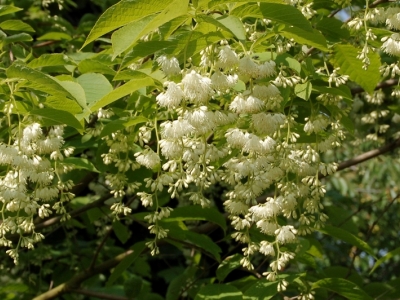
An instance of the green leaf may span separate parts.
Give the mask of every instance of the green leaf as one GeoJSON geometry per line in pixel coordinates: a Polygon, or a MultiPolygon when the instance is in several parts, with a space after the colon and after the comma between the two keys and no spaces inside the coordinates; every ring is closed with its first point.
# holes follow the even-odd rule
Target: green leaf
{"type": "Polygon", "coordinates": [[[57,97],[53,96],[49,96],[44,103],[47,106],[58,110],[65,111],[66,111],[74,115],[78,114],[82,112],[82,109],[76,101],[68,99],[69,98],[61,97],[57,96],[57,97]]]}
{"type": "Polygon", "coordinates": [[[146,248],[145,242],[141,241],[132,246],[133,253],[130,254],[123,259],[115,268],[109,278],[106,284],[106,288],[112,286],[115,281],[121,276],[123,272],[129,268],[146,248]]]}
{"type": "Polygon", "coordinates": [[[188,282],[191,282],[192,278],[194,277],[197,270],[197,268],[193,267],[188,267],[183,273],[178,276],[175,277],[171,282],[168,287],[166,295],[166,300],[178,300],[182,290],[187,286],[188,282]]]}
{"type": "Polygon", "coordinates": [[[10,284],[5,284],[0,287],[0,292],[3,293],[11,293],[15,292],[19,293],[23,293],[29,290],[29,288],[27,285],[20,283],[12,283],[10,284]]]}
{"type": "Polygon", "coordinates": [[[290,26],[285,26],[279,33],[283,36],[289,39],[293,39],[295,41],[300,44],[304,44],[315,47],[316,48],[324,51],[328,51],[326,40],[324,36],[318,31],[317,30],[313,30],[313,32],[306,31],[301,28],[290,26]]]}
{"type": "Polygon", "coordinates": [[[243,300],[257,300],[261,299],[266,300],[270,299],[278,293],[277,288],[278,282],[271,282],[267,281],[263,278],[257,281],[247,289],[246,290],[243,296],[243,300]]]}
{"type": "Polygon", "coordinates": [[[100,74],[92,73],[88,73],[82,75],[77,78],[77,82],[81,85],[85,93],[86,98],[86,102],[89,106],[95,103],[105,96],[113,91],[113,87],[104,75],[100,74]]]}
{"type": "Polygon", "coordinates": [[[115,234],[122,244],[125,244],[126,242],[129,238],[131,234],[126,225],[125,227],[121,222],[117,221],[116,221],[112,223],[112,227],[115,234]]]}
{"type": "Polygon", "coordinates": [[[92,209],[91,208],[88,212],[87,210],[87,215],[91,223],[92,223],[101,218],[104,216],[104,211],[96,207],[92,209]]]}
{"type": "Polygon", "coordinates": [[[297,84],[295,87],[295,93],[298,97],[307,101],[309,98],[311,94],[312,86],[311,82],[307,82],[302,84],[297,84]]]}
{"type": "Polygon", "coordinates": [[[42,109],[37,109],[30,111],[30,114],[40,116],[47,119],[51,120],[57,124],[64,124],[70,126],[79,130],[79,131],[83,130],[83,127],[81,123],[70,113],[66,111],[59,110],[51,108],[44,108],[42,109]]]}
{"type": "Polygon", "coordinates": [[[222,29],[229,32],[240,40],[242,40],[242,41],[246,39],[246,33],[242,23],[238,17],[234,16],[223,16],[216,19],[210,16],[204,15],[199,15],[195,18],[199,22],[206,22],[212,24],[218,28],[222,29]]]}
{"type": "Polygon", "coordinates": [[[138,22],[133,22],[120,29],[113,33],[112,37],[112,41],[114,53],[114,58],[126,50],[138,40],[145,35],[169,21],[173,19],[182,15],[186,14],[188,9],[188,0],[173,0],[172,2],[168,0],[169,5],[158,14],[144,18],[138,22]]]}
{"type": "Polygon", "coordinates": [[[263,18],[269,19],[276,22],[285,24],[290,26],[284,26],[287,27],[292,26],[295,28],[300,28],[304,31],[309,32],[311,36],[314,32],[312,27],[310,23],[303,15],[298,9],[290,5],[275,3],[260,3],[260,11],[263,18]]]}
{"type": "Polygon", "coordinates": [[[3,44],[8,44],[17,42],[21,42],[32,41],[33,39],[30,34],[24,33],[17,33],[19,34],[11,35],[6,37],[2,37],[1,40],[5,43],[3,44]]]}
{"type": "Polygon", "coordinates": [[[135,22],[130,23],[114,32],[111,37],[113,52],[113,58],[117,57],[120,54],[126,50],[132,45],[139,39],[144,35],[142,33],[149,24],[155,17],[155,15],[151,15],[135,22]]]}
{"type": "Polygon", "coordinates": [[[116,71],[112,69],[112,68],[105,64],[96,60],[90,59],[85,59],[80,62],[78,66],[78,70],[83,74],[88,73],[95,73],[108,74],[114,76],[116,73],[116,71]]]}
{"type": "Polygon", "coordinates": [[[144,69],[136,70],[126,69],[128,70],[121,71],[117,73],[113,79],[113,81],[124,81],[134,79],[143,78],[147,78],[152,73],[148,74],[147,74],[143,72],[148,70],[150,69],[144,69]]]}
{"type": "Polygon", "coordinates": [[[0,16],[6,15],[9,14],[23,10],[22,8],[17,7],[10,5],[0,5],[0,16]]]}
{"type": "Polygon", "coordinates": [[[307,249],[307,253],[311,254],[313,256],[318,258],[322,258],[324,252],[322,247],[320,243],[317,239],[314,238],[309,236],[307,238],[310,244],[310,247],[308,251],[307,249]]]}
{"type": "Polygon", "coordinates": [[[351,117],[347,116],[343,116],[340,121],[340,122],[346,129],[349,133],[354,133],[355,129],[355,126],[354,121],[351,117]]]}
{"type": "Polygon", "coordinates": [[[287,66],[293,70],[300,74],[302,67],[298,60],[294,58],[289,54],[287,53],[283,53],[276,56],[276,54],[271,52],[257,52],[252,56],[256,57],[260,61],[265,61],[274,60],[277,65],[283,64],[283,65],[287,66]]]}
{"type": "Polygon", "coordinates": [[[217,19],[223,25],[230,30],[230,32],[240,40],[246,40],[246,33],[243,24],[238,17],[229,15],[228,16],[224,16],[217,19]]]}
{"type": "Polygon", "coordinates": [[[156,293],[148,293],[143,296],[145,297],[139,297],[136,299],[141,300],[162,300],[166,299],[164,298],[160,295],[156,293]]]}
{"type": "Polygon", "coordinates": [[[220,260],[220,255],[221,251],[222,251],[218,245],[211,240],[208,236],[203,234],[199,234],[195,232],[189,231],[185,231],[185,238],[193,244],[209,253],[219,262],[220,260]]]}
{"type": "Polygon", "coordinates": [[[72,97],[72,95],[65,90],[59,83],[57,80],[39,71],[30,68],[21,64],[15,63],[8,68],[6,72],[8,78],[16,78],[25,79],[31,88],[40,90],[54,96],[60,95],[58,96],[68,97],[68,96],[72,97]]]}
{"type": "Polygon", "coordinates": [[[345,279],[341,278],[326,278],[316,282],[312,285],[312,289],[323,288],[329,290],[338,294],[348,299],[355,300],[374,300],[360,288],[355,284],[345,279]]]}
{"type": "Polygon", "coordinates": [[[92,171],[90,172],[100,173],[93,164],[93,163],[88,160],[89,159],[78,157],[67,157],[62,161],[65,163],[69,164],[73,164],[75,169],[82,169],[92,171]]]}
{"type": "Polygon", "coordinates": [[[300,256],[296,256],[295,260],[306,265],[311,268],[315,269],[319,268],[318,267],[315,259],[311,254],[305,253],[300,256]]]}
{"type": "Polygon", "coordinates": [[[386,255],[377,260],[373,267],[369,273],[370,274],[372,274],[381,264],[385,263],[394,257],[400,255],[400,247],[394,250],[387,253],[386,254],[386,255]]]}
{"type": "Polygon", "coordinates": [[[350,33],[347,27],[343,26],[343,22],[335,18],[322,18],[322,20],[317,23],[316,26],[317,29],[322,32],[322,33],[328,40],[332,41],[337,42],[341,40],[346,40],[350,38],[350,33]]]}
{"type": "Polygon", "coordinates": [[[185,15],[174,19],[160,26],[159,31],[161,36],[165,39],[169,38],[172,33],[180,26],[189,20],[189,15],[185,15]]]}
{"type": "Polygon", "coordinates": [[[141,277],[134,275],[135,276],[131,278],[124,282],[124,291],[126,296],[130,299],[132,299],[136,297],[140,294],[142,287],[143,281],[141,277]]]}
{"type": "Polygon", "coordinates": [[[323,86],[319,86],[314,84],[313,86],[312,84],[312,91],[318,94],[328,94],[340,96],[347,99],[352,100],[353,98],[350,89],[346,86],[343,85],[339,87],[333,87],[323,86]]]}
{"type": "Polygon", "coordinates": [[[12,31],[18,31],[35,32],[35,30],[28,24],[20,20],[7,20],[5,21],[0,23],[0,28],[7,31],[7,30],[12,31]]]}
{"type": "Polygon", "coordinates": [[[86,99],[85,92],[81,85],[73,81],[69,81],[68,80],[64,81],[59,81],[59,84],[67,91],[68,91],[82,108],[86,108],[87,107],[86,103],[86,99]]]}
{"type": "Polygon", "coordinates": [[[238,254],[234,254],[234,255],[226,257],[218,267],[216,271],[216,277],[219,281],[223,281],[228,275],[231,272],[235,269],[240,268],[241,266],[240,261],[243,257],[242,255],[238,254]]]}
{"type": "Polygon", "coordinates": [[[341,266],[328,266],[323,269],[323,278],[344,278],[349,281],[357,285],[362,286],[363,284],[363,278],[356,272],[352,272],[349,276],[348,273],[348,268],[341,266]]]}
{"type": "Polygon", "coordinates": [[[67,56],[64,54],[53,53],[55,54],[44,54],[37,58],[32,60],[33,61],[29,62],[28,67],[33,68],[33,69],[38,68],[52,66],[59,66],[66,65],[69,60],[67,56]]]}
{"type": "Polygon", "coordinates": [[[12,113],[14,113],[18,112],[20,114],[29,114],[29,113],[32,109],[32,105],[31,105],[25,101],[16,101],[15,103],[15,107],[13,108],[12,113]]]}
{"type": "MultiPolygon", "coordinates": [[[[352,217],[352,212],[345,208],[335,205],[328,205],[324,208],[328,216],[329,215],[331,221],[331,225],[338,227],[351,233],[356,235],[359,231],[358,227],[356,223],[352,217]]],[[[335,188],[341,191],[344,191],[348,189],[347,184],[345,179],[339,177],[337,183],[335,179],[331,182],[334,183],[335,188]]]]}
{"type": "MultiPolygon", "coordinates": [[[[242,2],[246,2],[248,3],[250,1],[242,0],[234,0],[230,1],[226,0],[213,0],[208,2],[208,8],[212,8],[216,6],[231,3],[242,2]]],[[[278,3],[282,4],[282,0],[263,0],[259,1],[256,2],[259,2],[278,3]]]]}
{"type": "Polygon", "coordinates": [[[373,282],[368,284],[364,287],[364,291],[369,295],[375,299],[393,299],[398,298],[392,293],[396,291],[395,287],[387,283],[375,282],[373,282]]]}
{"type": "Polygon", "coordinates": [[[198,205],[192,205],[190,206],[180,207],[176,208],[172,211],[170,215],[165,221],[168,222],[178,221],[201,220],[208,221],[214,223],[218,225],[226,232],[226,220],[222,214],[215,208],[203,208],[198,205]]]}
{"type": "Polygon", "coordinates": [[[180,61],[183,61],[185,56],[187,58],[199,53],[208,46],[218,42],[226,37],[220,32],[211,32],[207,34],[202,33],[194,31],[190,37],[189,41],[184,39],[180,40],[175,51],[175,52],[179,53],[180,49],[184,49],[180,55],[179,58],[180,61]]]}
{"type": "Polygon", "coordinates": [[[210,254],[218,261],[220,261],[220,254],[221,250],[219,246],[212,241],[207,235],[201,234],[187,230],[186,226],[181,222],[169,222],[163,219],[161,222],[162,223],[162,227],[169,230],[168,237],[176,241],[182,241],[186,243],[189,242],[194,245],[203,250],[205,253],[210,254]]]}
{"type": "Polygon", "coordinates": [[[137,90],[144,87],[152,86],[155,82],[149,77],[145,77],[147,78],[142,78],[134,79],[119,87],[108,94],[99,100],[99,101],[92,103],[92,106],[90,108],[92,112],[93,112],[107,105],[108,105],[121,98],[132,93],[137,90]]]}
{"type": "Polygon", "coordinates": [[[374,251],[373,250],[368,244],[347,231],[344,230],[340,228],[328,225],[327,225],[323,228],[317,230],[323,233],[331,236],[355,246],[371,255],[371,256],[375,257],[374,251]]]}
{"type": "Polygon", "coordinates": [[[135,117],[133,117],[127,120],[126,119],[120,120],[122,119],[112,121],[106,125],[105,126],[102,131],[99,137],[103,137],[113,133],[119,130],[122,130],[126,128],[140,123],[144,123],[148,121],[148,119],[141,115],[135,117]]]}
{"type": "Polygon", "coordinates": [[[55,41],[66,40],[68,41],[72,39],[72,37],[68,34],[64,32],[49,32],[37,38],[38,41],[55,40],[55,41]]]}
{"type": "Polygon", "coordinates": [[[380,64],[380,58],[378,53],[372,52],[369,53],[368,56],[370,60],[370,64],[367,70],[362,69],[363,64],[362,61],[356,58],[358,54],[359,50],[351,45],[334,45],[334,55],[332,59],[333,64],[336,68],[340,68],[338,74],[349,75],[350,79],[360,85],[367,93],[372,93],[380,80],[380,74],[379,70],[380,64]]]}
{"type": "Polygon", "coordinates": [[[109,8],[102,14],[90,32],[82,48],[103,35],[128,24],[160,11],[167,7],[170,1],[158,0],[149,0],[145,1],[137,0],[123,0],[109,8]]]}
{"type": "Polygon", "coordinates": [[[209,300],[213,299],[234,300],[243,300],[243,294],[235,287],[230,285],[220,284],[211,284],[205,286],[201,288],[194,299],[197,300],[209,300]]]}
{"type": "Polygon", "coordinates": [[[170,52],[174,51],[178,41],[149,41],[147,42],[141,42],[134,46],[129,53],[124,56],[121,68],[125,68],[133,62],[139,58],[143,58],[156,52],[164,50],[170,52]]]}

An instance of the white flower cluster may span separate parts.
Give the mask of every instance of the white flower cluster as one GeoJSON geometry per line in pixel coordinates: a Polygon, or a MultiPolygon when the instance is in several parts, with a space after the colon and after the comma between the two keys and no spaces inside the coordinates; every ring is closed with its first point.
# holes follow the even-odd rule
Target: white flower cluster
{"type": "MultiPolygon", "coordinates": [[[[199,66],[194,66],[190,57],[182,70],[177,58],[162,55],[155,59],[166,76],[163,90],[156,97],[157,109],[152,120],[130,134],[129,128],[105,138],[110,151],[103,156],[104,163],[118,166],[118,173],[106,175],[106,183],[110,185],[116,198],[122,198],[128,190],[136,193],[144,207],[148,207],[150,211],[145,219],[154,238],[148,245],[153,255],[159,252],[157,241],[168,236],[168,230],[162,227],[161,220],[168,217],[173,209],[162,207],[159,200],[161,193],[169,192],[170,198],[187,199],[204,207],[212,203],[204,194],[215,182],[222,181],[231,187],[223,203],[235,232],[231,236],[237,241],[244,244],[242,266],[252,269],[252,256],[257,253],[272,257],[270,265],[271,271],[264,274],[269,280],[276,280],[278,271],[283,269],[294,256],[291,244],[297,243],[299,235],[306,234],[323,225],[327,218],[322,212],[323,206],[320,200],[325,193],[325,188],[319,180],[319,174],[332,174],[336,169],[336,164],[323,164],[319,154],[340,145],[344,137],[339,120],[349,109],[343,107],[343,97],[326,93],[317,98],[316,108],[312,110],[304,125],[299,124],[296,104],[287,111],[281,90],[292,90],[302,81],[297,71],[286,64],[276,65],[275,60],[261,59],[252,52],[242,53],[233,49],[224,41],[219,45],[210,45],[200,53],[199,66]],[[131,189],[126,171],[145,167],[154,173],[151,177],[145,178],[143,191],[137,182],[131,189]],[[254,228],[266,236],[265,240],[255,243],[250,228],[254,228]],[[297,142],[301,135],[315,136],[315,143],[302,144],[297,142]],[[334,108],[331,117],[318,109],[320,103],[334,108]],[[262,197],[268,189],[275,190],[274,197],[262,197]],[[287,220],[278,223],[278,218],[287,220]]],[[[326,75],[330,85],[338,86],[346,83],[349,78],[334,71],[326,75]]],[[[112,207],[116,215],[129,213],[129,209],[119,200],[112,207]]],[[[284,290],[288,284],[281,280],[279,289],[284,290]]],[[[304,6],[305,13],[312,14],[310,6],[304,6]]],[[[280,51],[277,43],[276,52],[280,51]]]]}
{"type": "MultiPolygon", "coordinates": [[[[366,14],[365,19],[372,23],[372,24],[385,23],[388,29],[398,31],[400,30],[400,8],[397,6],[392,6],[385,8],[381,7],[377,8],[369,9],[366,14]]],[[[388,54],[394,56],[400,56],[400,37],[399,33],[395,32],[388,36],[384,36],[381,40],[383,43],[381,49],[388,54]]],[[[372,34],[372,33],[369,29],[367,32],[367,39],[368,37],[372,40],[376,39],[376,36],[372,34]]]]}
{"type": "Polygon", "coordinates": [[[72,182],[61,182],[58,175],[67,170],[61,164],[64,157],[73,153],[73,148],[66,148],[62,153],[61,148],[64,142],[63,137],[63,126],[55,126],[44,134],[39,123],[33,123],[28,125],[22,130],[15,133],[8,144],[0,143],[0,165],[5,166],[7,171],[0,178],[0,202],[2,202],[2,221],[0,225],[0,246],[12,247],[12,241],[6,238],[10,234],[19,234],[19,241],[17,247],[6,252],[18,263],[18,247],[34,248],[34,243],[41,241],[44,237],[41,233],[35,233],[33,219],[37,214],[41,218],[47,217],[54,211],[62,215],[62,221],[70,218],[63,203],[70,200],[74,195],[68,192],[73,186],[72,182]],[[51,161],[55,161],[56,170],[52,165],[51,161]]]}
{"type": "Polygon", "coordinates": [[[50,4],[55,3],[58,5],[59,10],[63,10],[64,0],[42,0],[42,6],[45,7],[49,7],[50,4]]]}
{"type": "MultiPolygon", "coordinates": [[[[179,66],[175,58],[158,57],[157,61],[168,78],[164,84],[165,88],[155,99],[161,110],[175,117],[154,125],[158,142],[157,149],[146,148],[135,154],[137,163],[157,171],[157,178],[146,178],[146,186],[151,192],[138,192],[142,205],[156,209],[146,219],[150,224],[149,229],[156,237],[148,244],[153,254],[158,253],[157,240],[169,234],[158,221],[167,215],[159,205],[157,195],[166,188],[172,198],[181,197],[183,191],[191,185],[197,186],[197,191],[186,194],[193,203],[205,206],[211,203],[202,193],[214,182],[221,179],[232,187],[224,204],[235,232],[232,237],[236,240],[247,245],[243,250],[244,257],[241,262],[244,267],[253,268],[251,258],[256,252],[275,258],[270,265],[272,271],[264,274],[268,279],[274,280],[277,274],[296,254],[287,250],[283,251],[281,246],[296,243],[298,235],[310,233],[315,227],[321,227],[327,218],[321,211],[323,207],[320,201],[325,192],[325,188],[318,179],[318,174],[332,174],[337,165],[321,163],[320,153],[339,145],[344,136],[338,121],[341,116],[339,108],[334,123],[329,116],[317,111],[308,118],[304,128],[304,134],[321,134],[328,130],[332,131],[324,141],[320,136],[314,146],[295,143],[299,136],[294,129],[298,125],[295,120],[297,114],[283,111],[282,104],[283,99],[280,88],[292,88],[301,81],[300,77],[286,65],[277,66],[273,60],[261,61],[253,57],[251,53],[239,55],[225,43],[219,49],[215,44],[202,51],[200,67],[181,70],[182,78],[179,82],[176,76],[179,66]],[[274,237],[275,241],[254,243],[249,230],[253,225],[263,234],[274,237]],[[227,145],[217,148],[213,142],[213,136],[224,136],[227,145]],[[260,197],[270,187],[275,189],[276,195],[263,201],[260,197]],[[277,217],[291,219],[287,225],[278,224],[277,217]],[[245,90],[234,89],[239,80],[247,86],[245,90]],[[214,110],[217,102],[224,103],[225,110],[214,110]],[[223,158],[225,162],[217,170],[214,164],[223,158]],[[288,176],[296,176],[298,184],[293,183],[288,176]]],[[[337,74],[335,69],[328,79],[337,86],[343,84],[348,80],[347,76],[337,74]]],[[[342,97],[327,94],[320,100],[339,107],[342,103],[342,97]]],[[[287,283],[283,282],[280,289],[285,289],[287,283]]]]}

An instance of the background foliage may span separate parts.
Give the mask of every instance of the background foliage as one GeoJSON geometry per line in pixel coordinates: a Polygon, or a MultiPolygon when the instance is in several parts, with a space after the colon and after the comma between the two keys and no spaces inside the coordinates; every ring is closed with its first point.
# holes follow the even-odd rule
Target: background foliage
{"type": "MultiPolygon", "coordinates": [[[[66,212],[33,219],[35,230],[46,238],[35,244],[33,249],[20,248],[18,265],[2,250],[0,296],[4,299],[214,299],[221,297],[235,299],[400,299],[399,258],[399,161],[396,149],[400,144],[398,126],[400,110],[397,87],[399,73],[395,68],[399,53],[387,53],[380,40],[396,32],[396,28],[368,19],[366,13],[378,8],[398,7],[395,1],[287,1],[235,2],[218,0],[168,1],[114,1],[110,0],[54,1],[2,0],[0,7],[1,65],[0,107],[3,113],[0,133],[3,144],[8,143],[32,122],[39,122],[45,135],[58,125],[65,125],[62,149],[74,148],[73,155],[51,164],[63,183],[73,180],[73,187],[62,189],[52,201],[64,202],[66,212]],[[252,259],[253,271],[242,267],[243,245],[232,239],[233,230],[223,204],[231,187],[223,182],[215,182],[204,190],[204,195],[213,205],[204,208],[191,203],[186,193],[195,193],[194,184],[188,186],[177,200],[164,190],[158,194],[157,205],[175,209],[160,224],[169,231],[168,236],[157,241],[160,253],[153,256],[146,244],[155,237],[149,233],[146,217],[153,210],[143,206],[136,193],[150,190],[143,179],[160,175],[160,166],[124,170],[127,180],[122,186],[110,183],[110,174],[119,175],[122,167],[104,163],[104,155],[114,148],[120,160],[135,161],[135,154],[145,149],[143,142],[153,149],[157,149],[158,133],[153,131],[144,140],[141,128],[153,120],[156,128],[164,121],[177,118],[175,113],[158,107],[157,96],[164,91],[163,83],[167,80],[156,59],[162,55],[177,58],[182,68],[199,65],[206,52],[226,41],[242,55],[251,48],[252,60],[265,62],[272,58],[291,75],[301,79],[294,84],[278,87],[283,98],[282,111],[288,114],[292,108],[297,110],[297,126],[292,130],[300,135],[293,144],[312,145],[326,133],[304,133],[304,125],[318,96],[325,93],[341,97],[341,105],[321,106],[317,112],[336,118],[346,136],[339,146],[322,154],[323,162],[339,162],[338,173],[326,176],[320,174],[327,191],[321,202],[328,217],[327,224],[286,247],[297,254],[280,272],[278,280],[268,281],[262,274],[268,271],[272,258],[256,254],[252,259]],[[338,88],[320,68],[348,76],[349,81],[338,88]],[[366,45],[371,47],[367,61],[357,58],[366,45]],[[283,279],[289,283],[286,289],[278,288],[283,279]],[[370,29],[377,39],[365,39],[370,29]],[[116,203],[123,203],[121,210],[115,209],[116,203]],[[118,146],[109,141],[117,136],[118,146]]],[[[246,79],[240,81],[229,93],[210,104],[213,110],[228,108],[236,91],[245,91],[246,79]]],[[[223,133],[216,130],[210,138],[218,146],[228,147],[223,133]]],[[[4,234],[9,240],[20,245],[21,230],[4,234]]],[[[3,222],[14,214],[5,209],[7,202],[1,194],[3,222]]],[[[229,157],[216,161],[213,167],[218,168],[241,151],[233,151],[229,157]]],[[[2,187],[11,166],[1,162],[2,187]]],[[[250,231],[255,240],[265,239],[253,226],[250,231]]],[[[263,191],[262,201],[276,191],[271,187],[263,191]]],[[[182,74],[168,76],[170,81],[180,82],[182,74]]],[[[245,117],[241,129],[251,128],[245,117]]],[[[34,191],[36,187],[32,184],[26,189],[34,191]]]]}

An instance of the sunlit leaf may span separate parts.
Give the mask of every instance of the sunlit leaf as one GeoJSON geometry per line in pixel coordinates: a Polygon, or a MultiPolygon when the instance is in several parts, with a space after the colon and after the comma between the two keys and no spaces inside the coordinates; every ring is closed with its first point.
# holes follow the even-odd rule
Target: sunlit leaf
{"type": "Polygon", "coordinates": [[[127,49],[137,41],[138,39],[169,21],[186,13],[188,8],[188,0],[175,0],[169,1],[169,5],[162,10],[159,14],[152,15],[144,18],[136,22],[131,23],[113,33],[112,38],[113,48],[115,57],[127,49]]]}
{"type": "Polygon", "coordinates": [[[400,247],[394,250],[387,253],[382,257],[376,261],[374,265],[369,274],[372,274],[381,264],[385,263],[393,258],[397,256],[400,256],[400,247]]]}
{"type": "Polygon", "coordinates": [[[55,40],[55,41],[66,40],[68,41],[72,39],[72,38],[69,34],[62,32],[49,32],[37,38],[38,41],[55,40]]]}
{"type": "Polygon", "coordinates": [[[95,103],[101,99],[105,96],[113,91],[113,88],[110,83],[103,74],[87,73],[82,75],[77,78],[77,82],[81,85],[85,93],[86,101],[87,105],[91,105],[95,103]]]}
{"type": "Polygon", "coordinates": [[[47,119],[51,120],[57,124],[64,124],[70,126],[79,130],[82,130],[83,128],[82,124],[70,113],[66,111],[59,110],[51,108],[45,108],[41,109],[37,109],[30,111],[30,114],[40,116],[47,119]]]}
{"type": "Polygon", "coordinates": [[[97,173],[100,173],[96,168],[92,162],[85,158],[79,157],[67,157],[62,161],[65,163],[74,165],[74,168],[78,169],[82,169],[97,173]]]}
{"type": "Polygon", "coordinates": [[[168,1],[160,0],[150,0],[146,1],[134,0],[123,0],[109,8],[102,14],[91,31],[82,47],[84,47],[91,42],[105,34],[118,28],[160,11],[167,7],[169,3],[168,1]]]}
{"type": "Polygon", "coordinates": [[[6,73],[9,78],[18,78],[27,80],[30,87],[43,91],[55,96],[58,95],[66,97],[73,96],[65,90],[59,83],[58,81],[51,77],[39,71],[30,68],[21,64],[15,63],[7,69],[6,73]]]}
{"type": "Polygon", "coordinates": [[[23,9],[21,8],[10,5],[1,5],[0,8],[0,16],[1,16],[9,14],[20,11],[23,9]]]}
{"type": "Polygon", "coordinates": [[[3,30],[16,31],[35,32],[35,30],[28,24],[20,20],[7,20],[0,23],[0,28],[3,30]]]}
{"type": "Polygon", "coordinates": [[[203,220],[218,224],[225,232],[226,228],[226,221],[223,215],[215,208],[203,208],[197,205],[190,205],[192,206],[180,207],[174,209],[171,213],[169,218],[164,221],[168,221],[166,222],[173,221],[177,221],[198,220],[203,220]]]}
{"type": "Polygon", "coordinates": [[[109,93],[96,102],[93,102],[91,107],[90,108],[92,112],[109,104],[125,96],[130,94],[135,91],[143,87],[145,87],[150,86],[154,84],[154,81],[149,77],[145,77],[147,78],[142,78],[134,79],[128,82],[109,93]]]}
{"type": "Polygon", "coordinates": [[[201,299],[208,300],[214,299],[233,300],[240,300],[244,299],[242,293],[238,289],[233,286],[229,285],[217,284],[212,284],[204,286],[200,289],[195,298],[195,300],[203,300],[201,299]]]}
{"type": "Polygon", "coordinates": [[[361,60],[357,58],[359,50],[353,46],[348,44],[346,45],[335,45],[334,50],[334,55],[332,61],[336,68],[340,68],[337,73],[344,75],[345,74],[349,76],[351,80],[360,85],[366,92],[371,93],[373,92],[380,79],[380,73],[379,69],[380,65],[380,58],[378,54],[374,52],[370,52],[368,56],[370,60],[370,64],[367,70],[363,70],[363,64],[361,60]]]}
{"type": "Polygon", "coordinates": [[[234,254],[234,255],[226,257],[221,263],[218,267],[217,271],[216,272],[216,276],[219,281],[222,281],[234,270],[241,267],[240,261],[243,257],[242,255],[238,254],[234,254]]]}

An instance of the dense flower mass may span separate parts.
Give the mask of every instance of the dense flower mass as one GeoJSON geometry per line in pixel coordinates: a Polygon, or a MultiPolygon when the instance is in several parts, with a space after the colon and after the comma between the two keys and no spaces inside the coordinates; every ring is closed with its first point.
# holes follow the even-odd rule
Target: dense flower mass
{"type": "Polygon", "coordinates": [[[41,219],[47,217],[54,211],[62,216],[62,221],[69,218],[63,203],[69,201],[73,195],[67,191],[72,188],[72,182],[60,182],[59,175],[64,171],[62,167],[62,160],[73,152],[73,148],[65,148],[62,154],[61,149],[64,142],[63,137],[64,131],[62,126],[55,126],[44,134],[40,124],[33,122],[15,134],[8,144],[0,143],[0,164],[7,167],[8,171],[0,178],[0,200],[3,204],[3,211],[8,212],[8,217],[3,216],[0,226],[0,245],[12,247],[13,243],[7,238],[11,234],[19,233],[20,239],[16,248],[7,251],[17,264],[19,256],[17,248],[22,247],[33,248],[35,243],[40,241],[45,237],[40,233],[35,232],[33,218],[37,213],[41,219]],[[53,167],[52,161],[58,164],[57,168],[53,167]],[[19,213],[24,212],[25,216],[19,213]]]}
{"type": "MultiPolygon", "coordinates": [[[[154,234],[154,240],[147,243],[153,255],[159,253],[157,241],[168,236],[168,230],[163,228],[161,220],[168,217],[170,209],[159,206],[158,195],[166,190],[172,198],[186,199],[202,206],[208,206],[213,202],[206,198],[205,193],[214,183],[221,180],[231,187],[227,193],[224,205],[235,232],[231,235],[237,242],[244,243],[242,265],[252,270],[252,258],[257,252],[275,258],[271,265],[272,272],[266,273],[267,279],[273,279],[295,254],[280,247],[284,245],[296,244],[299,235],[310,233],[315,226],[321,226],[326,218],[322,212],[323,206],[320,200],[326,191],[318,178],[318,172],[331,173],[335,170],[335,165],[325,164],[321,161],[319,153],[339,145],[340,139],[323,139],[327,130],[334,134],[341,129],[329,116],[316,111],[305,120],[302,135],[322,134],[316,143],[306,146],[296,143],[299,134],[291,129],[299,126],[295,109],[287,111],[283,105],[282,89],[292,89],[303,80],[288,65],[278,64],[272,59],[260,60],[251,52],[246,53],[235,51],[223,41],[219,45],[211,45],[201,52],[200,66],[191,65],[180,71],[177,58],[162,56],[156,59],[167,78],[181,71],[182,79],[164,82],[165,89],[155,97],[160,111],[174,117],[147,125],[148,130],[153,131],[158,142],[156,147],[150,147],[149,139],[145,141],[146,146],[134,155],[138,164],[157,172],[155,177],[145,179],[147,191],[137,192],[143,205],[155,209],[146,217],[150,232],[154,234]],[[256,243],[248,230],[254,226],[264,235],[273,237],[273,241],[256,243]],[[216,147],[213,136],[223,137],[227,143],[221,147],[216,147]],[[274,197],[261,197],[268,190],[276,191],[274,197]],[[277,217],[286,219],[286,224],[279,223],[277,217]],[[215,166],[220,160],[224,161],[219,168],[215,166]],[[300,184],[292,184],[291,176],[300,184]]],[[[346,83],[348,76],[336,74],[336,68],[329,76],[329,82],[339,86],[346,83]]],[[[320,100],[337,107],[341,105],[341,98],[336,99],[333,95],[327,94],[320,100]]],[[[117,134],[109,144],[119,143],[117,134]]]]}
{"type": "MultiPolygon", "coordinates": [[[[201,247],[203,242],[188,234],[192,220],[199,216],[180,217],[170,206],[182,208],[189,205],[203,208],[216,206],[230,225],[226,239],[241,244],[237,261],[259,277],[277,281],[277,291],[285,291],[290,283],[280,276],[308,240],[301,238],[324,226],[329,217],[324,213],[326,188],[322,178],[335,172],[339,165],[331,162],[333,154],[346,138],[345,132],[350,130],[354,145],[362,144],[353,124],[368,127],[368,135],[363,139],[374,143],[400,136],[399,132],[393,134],[391,125],[400,123],[399,103],[400,9],[396,3],[368,2],[363,7],[352,8],[349,0],[334,0],[331,15],[318,3],[296,0],[254,2],[244,5],[220,1],[188,1],[188,9],[180,15],[171,17],[169,7],[139,18],[135,41],[115,42],[134,22],[116,26],[110,43],[98,53],[66,56],[71,62],[60,65],[60,56],[54,56],[48,65],[31,57],[19,58],[27,50],[10,44],[14,37],[6,31],[3,43],[7,50],[2,59],[9,59],[10,66],[2,77],[7,85],[0,90],[1,128],[4,132],[0,141],[0,200],[1,204],[0,243],[17,264],[21,247],[30,249],[45,236],[35,231],[36,217],[47,218],[56,212],[63,221],[70,219],[65,204],[75,196],[71,192],[74,183],[64,175],[73,168],[66,162],[82,159],[76,166],[96,174],[91,191],[96,202],[105,193],[108,221],[134,222],[149,229],[144,233],[149,253],[158,255],[161,238],[182,248],[174,239],[193,242],[192,246],[201,247]],[[341,11],[348,21],[341,23],[334,15],[347,5],[350,9],[341,11]],[[79,153],[71,159],[75,147],[67,146],[70,136],[79,153]],[[53,77],[38,70],[48,69],[60,74],[53,77]],[[259,271],[255,265],[261,261],[267,272],[259,271]],[[289,14],[270,16],[270,7],[276,12],[289,14]],[[58,117],[63,108],[66,116],[61,122],[58,117]],[[388,93],[386,87],[398,85],[388,93]],[[37,76],[39,83],[31,84],[37,76]],[[30,72],[21,76],[25,68],[30,72]],[[129,215],[139,207],[136,215],[129,215]]],[[[309,286],[304,285],[300,299],[313,299],[309,286]]],[[[44,0],[43,6],[65,3],[60,0],[44,0]]],[[[114,5],[106,14],[118,11],[119,7],[114,5]]],[[[202,215],[199,220],[211,221],[202,215]]]]}

